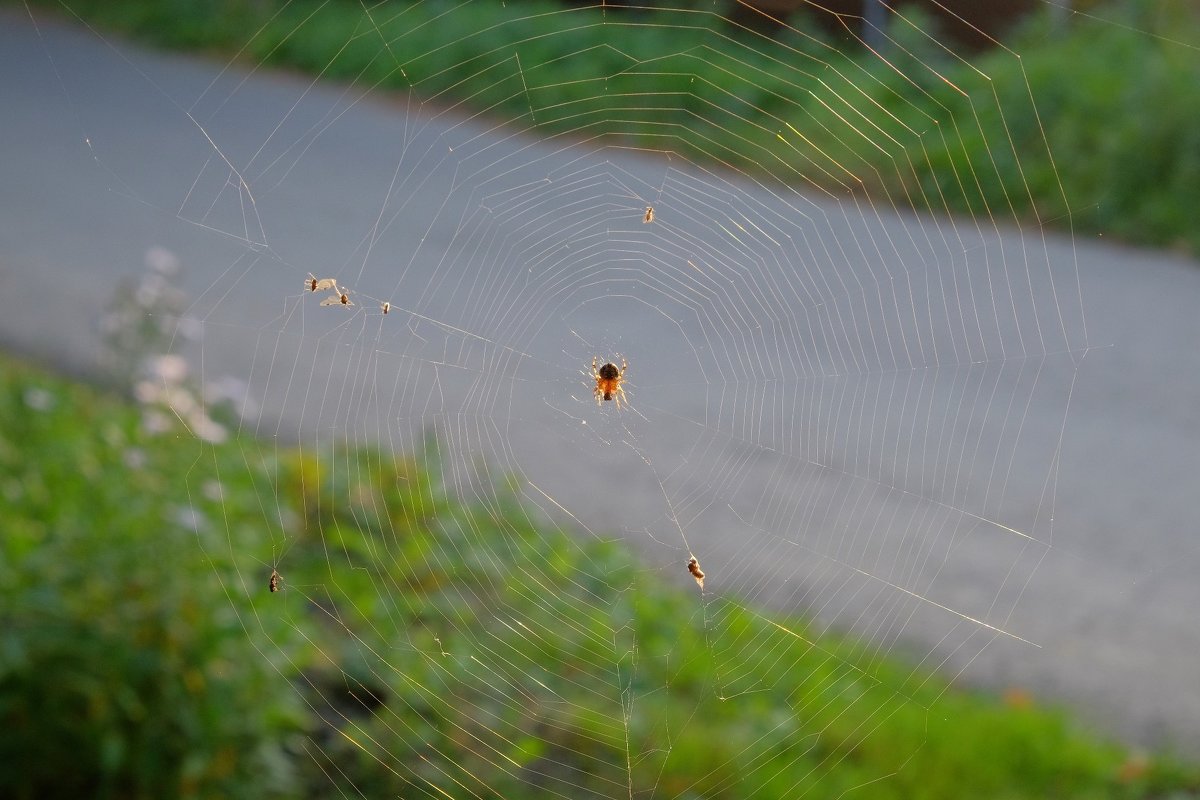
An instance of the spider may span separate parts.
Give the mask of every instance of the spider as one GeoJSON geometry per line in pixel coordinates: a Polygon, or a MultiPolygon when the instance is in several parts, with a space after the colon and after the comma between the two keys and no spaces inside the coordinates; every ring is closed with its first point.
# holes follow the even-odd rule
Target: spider
{"type": "Polygon", "coordinates": [[[647,206],[645,211],[643,220],[644,224],[654,223],[655,215],[654,208],[651,206],[647,206]]]}
{"type": "Polygon", "coordinates": [[[592,365],[592,375],[596,381],[594,392],[598,406],[602,401],[615,400],[618,410],[623,399],[627,401],[622,385],[627,367],[626,361],[622,357],[622,365],[619,370],[614,363],[608,362],[597,369],[597,360],[595,356],[592,365]]]}
{"type": "Polygon", "coordinates": [[[281,577],[276,570],[273,569],[269,581],[269,590],[273,593],[279,591],[281,577]]]}

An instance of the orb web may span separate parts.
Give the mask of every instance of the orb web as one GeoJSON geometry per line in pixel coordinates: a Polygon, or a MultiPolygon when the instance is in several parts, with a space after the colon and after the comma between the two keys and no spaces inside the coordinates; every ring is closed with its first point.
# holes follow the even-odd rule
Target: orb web
{"type": "MultiPolygon", "coordinates": [[[[329,632],[352,642],[353,657],[333,657],[323,685],[309,673],[289,683],[336,732],[305,739],[311,761],[344,791],[483,797],[537,792],[565,796],[832,796],[901,771],[923,741],[845,782],[843,767],[876,727],[898,714],[922,714],[924,669],[956,676],[993,652],[1025,654],[1039,647],[1019,601],[1052,542],[1057,453],[1087,333],[1072,243],[1044,233],[1023,183],[1023,147],[1046,147],[1037,130],[1014,131],[990,74],[966,69],[952,30],[890,10],[883,28],[812,5],[807,15],[762,28],[699,3],[640,9],[512,4],[383,4],[340,9],[349,25],[316,70],[334,81],[276,74],[231,59],[220,72],[194,64],[186,97],[158,85],[152,55],[127,61],[152,93],[159,118],[151,133],[121,132],[116,152],[93,127],[94,153],[125,194],[175,217],[210,248],[192,313],[204,330],[197,353],[205,373],[239,375],[264,412],[241,431],[304,453],[290,479],[262,479],[259,501],[270,547],[248,546],[232,528],[226,540],[248,594],[230,592],[236,615],[253,635],[263,615],[280,615],[321,653],[329,632]],[[750,733],[699,759],[680,743],[712,721],[744,720],[750,733]],[[626,406],[595,400],[592,361],[626,363],[626,406]],[[307,279],[333,279],[349,301],[323,305],[307,279]],[[989,154],[989,170],[956,158],[968,146],[989,154]],[[304,499],[295,519],[275,506],[292,494],[304,499]],[[174,167],[143,181],[138,166],[153,161],[174,167]],[[662,614],[677,623],[669,637],[650,624],[662,614]],[[892,655],[909,660],[909,673],[883,665],[892,655]],[[706,574],[701,587],[687,569],[693,556],[706,574]],[[274,569],[282,591],[265,594],[274,569]],[[457,45],[438,30],[453,21],[457,45]]],[[[259,56],[306,41],[315,22],[288,4],[289,37],[248,31],[244,49],[259,56]]],[[[291,653],[283,642],[261,641],[261,654],[284,670],[291,653]]]]}

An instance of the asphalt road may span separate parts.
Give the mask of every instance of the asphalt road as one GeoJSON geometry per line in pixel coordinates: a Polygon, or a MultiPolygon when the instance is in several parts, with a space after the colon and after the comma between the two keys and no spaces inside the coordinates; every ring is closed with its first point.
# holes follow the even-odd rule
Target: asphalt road
{"type": "Polygon", "coordinates": [[[1042,700],[1066,703],[1099,727],[1145,745],[1200,749],[1200,551],[1195,504],[1200,488],[1200,265],[1178,257],[1009,229],[984,234],[961,225],[795,197],[646,155],[532,139],[482,118],[273,75],[149,51],[4,9],[0,22],[0,339],[6,347],[85,374],[97,369],[96,323],[117,279],[139,274],[148,246],[178,253],[205,339],[193,350],[207,376],[241,376],[264,407],[253,429],[261,436],[376,439],[406,451],[431,429],[462,462],[453,474],[469,490],[480,454],[529,481],[531,499],[596,531],[619,530],[643,550],[648,564],[677,580],[688,549],[701,555],[713,590],[760,604],[806,608],[887,648],[902,648],[985,686],[1030,688],[1042,700]],[[595,409],[581,373],[595,352],[627,354],[635,413],[595,409]],[[880,242],[915,292],[877,294],[925,305],[912,315],[871,303],[878,265],[863,252],[828,256],[839,243],[880,242]],[[356,310],[335,319],[297,291],[307,271],[336,274],[359,293],[356,310]],[[711,219],[777,226],[741,238],[711,219]],[[826,285],[800,314],[784,298],[826,285]],[[993,326],[953,321],[962,311],[992,314],[993,326]],[[366,298],[391,298],[398,309],[384,320],[366,298]],[[659,208],[653,231],[640,223],[644,201],[659,208]],[[732,268],[741,259],[759,266],[752,280],[732,268]],[[952,285],[950,306],[928,299],[952,285]],[[827,290],[841,275],[859,289],[827,290]]]}

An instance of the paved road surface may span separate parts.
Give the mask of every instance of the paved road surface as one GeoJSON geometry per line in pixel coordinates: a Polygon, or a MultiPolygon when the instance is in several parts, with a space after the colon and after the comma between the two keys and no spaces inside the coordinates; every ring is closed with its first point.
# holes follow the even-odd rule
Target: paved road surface
{"type": "MultiPolygon", "coordinates": [[[[687,280],[653,291],[645,263],[622,274],[619,254],[675,247],[681,240],[719,266],[724,252],[753,258],[784,287],[788,270],[684,214],[735,195],[752,220],[775,219],[778,196],[645,157],[541,143],[454,114],[420,115],[400,101],[370,100],[288,76],[253,75],[197,59],[155,54],[51,22],[37,30],[17,12],[3,10],[0,27],[0,343],[84,373],[95,369],[95,322],[116,278],[139,273],[147,247],[161,244],[180,255],[204,330],[205,372],[246,376],[264,404],[259,434],[375,437],[409,448],[431,421],[460,455],[483,452],[516,470],[585,523],[623,529],[655,566],[676,569],[685,553],[673,513],[720,589],[768,604],[804,606],[887,645],[928,653],[968,679],[997,687],[1018,686],[1070,703],[1096,724],[1140,742],[1200,748],[1200,549],[1196,505],[1200,484],[1200,267],[1182,259],[1102,244],[979,234],[912,217],[854,217],[835,205],[794,201],[817,219],[826,243],[884,240],[904,259],[906,242],[964,238],[978,285],[953,289],[971,311],[991,304],[980,276],[1011,278],[1030,256],[1058,281],[1061,298],[1017,309],[971,357],[941,349],[973,340],[942,318],[919,370],[861,364],[802,330],[734,328],[734,310],[758,304],[774,320],[800,318],[775,306],[783,289],[747,296],[756,287],[706,276],[709,300],[686,296],[687,280]],[[365,313],[335,319],[296,305],[298,278],[327,264],[360,292],[397,299],[436,323],[403,314],[390,330],[365,313]],[[594,352],[618,349],[631,355],[639,416],[595,414],[578,372],[594,352]],[[789,364],[788,341],[804,341],[818,372],[843,379],[776,381],[750,355],[789,364]],[[657,232],[642,230],[639,202],[656,190],[661,201],[657,232]],[[1086,341],[1072,302],[1075,258],[1089,315],[1086,341]],[[250,207],[221,158],[244,167],[256,204],[250,207]],[[567,248],[582,270],[534,273],[567,248]],[[1030,358],[994,355],[1039,330],[1030,358]],[[960,410],[964,428],[929,411],[940,401],[960,410]],[[982,619],[1039,647],[947,613],[941,606],[982,619]],[[517,251],[506,238],[505,216],[523,223],[517,251]],[[576,215],[578,207],[605,220],[600,236],[576,215]],[[911,429],[920,425],[925,442],[914,462],[911,429]],[[870,441],[896,444],[872,460],[870,441]],[[930,361],[968,366],[930,371],[930,361]]],[[[849,330],[865,359],[864,330],[884,343],[918,346],[916,330],[896,311],[872,312],[851,291],[808,309],[811,331],[849,330]]]]}

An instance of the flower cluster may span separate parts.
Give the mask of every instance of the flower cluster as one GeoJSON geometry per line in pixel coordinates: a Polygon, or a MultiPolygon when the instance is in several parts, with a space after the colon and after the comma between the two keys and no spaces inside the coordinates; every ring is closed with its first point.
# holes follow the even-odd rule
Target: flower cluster
{"type": "Polygon", "coordinates": [[[179,259],[167,249],[156,247],[146,252],[146,272],[136,281],[121,281],[101,323],[111,375],[120,385],[132,388],[133,396],[143,409],[143,428],[150,434],[167,433],[181,423],[195,436],[216,444],[228,438],[228,424],[258,414],[244,382],[227,375],[201,385],[194,377],[184,351],[200,339],[203,328],[199,321],[186,315],[187,295],[177,285],[180,272],[179,259]]]}

